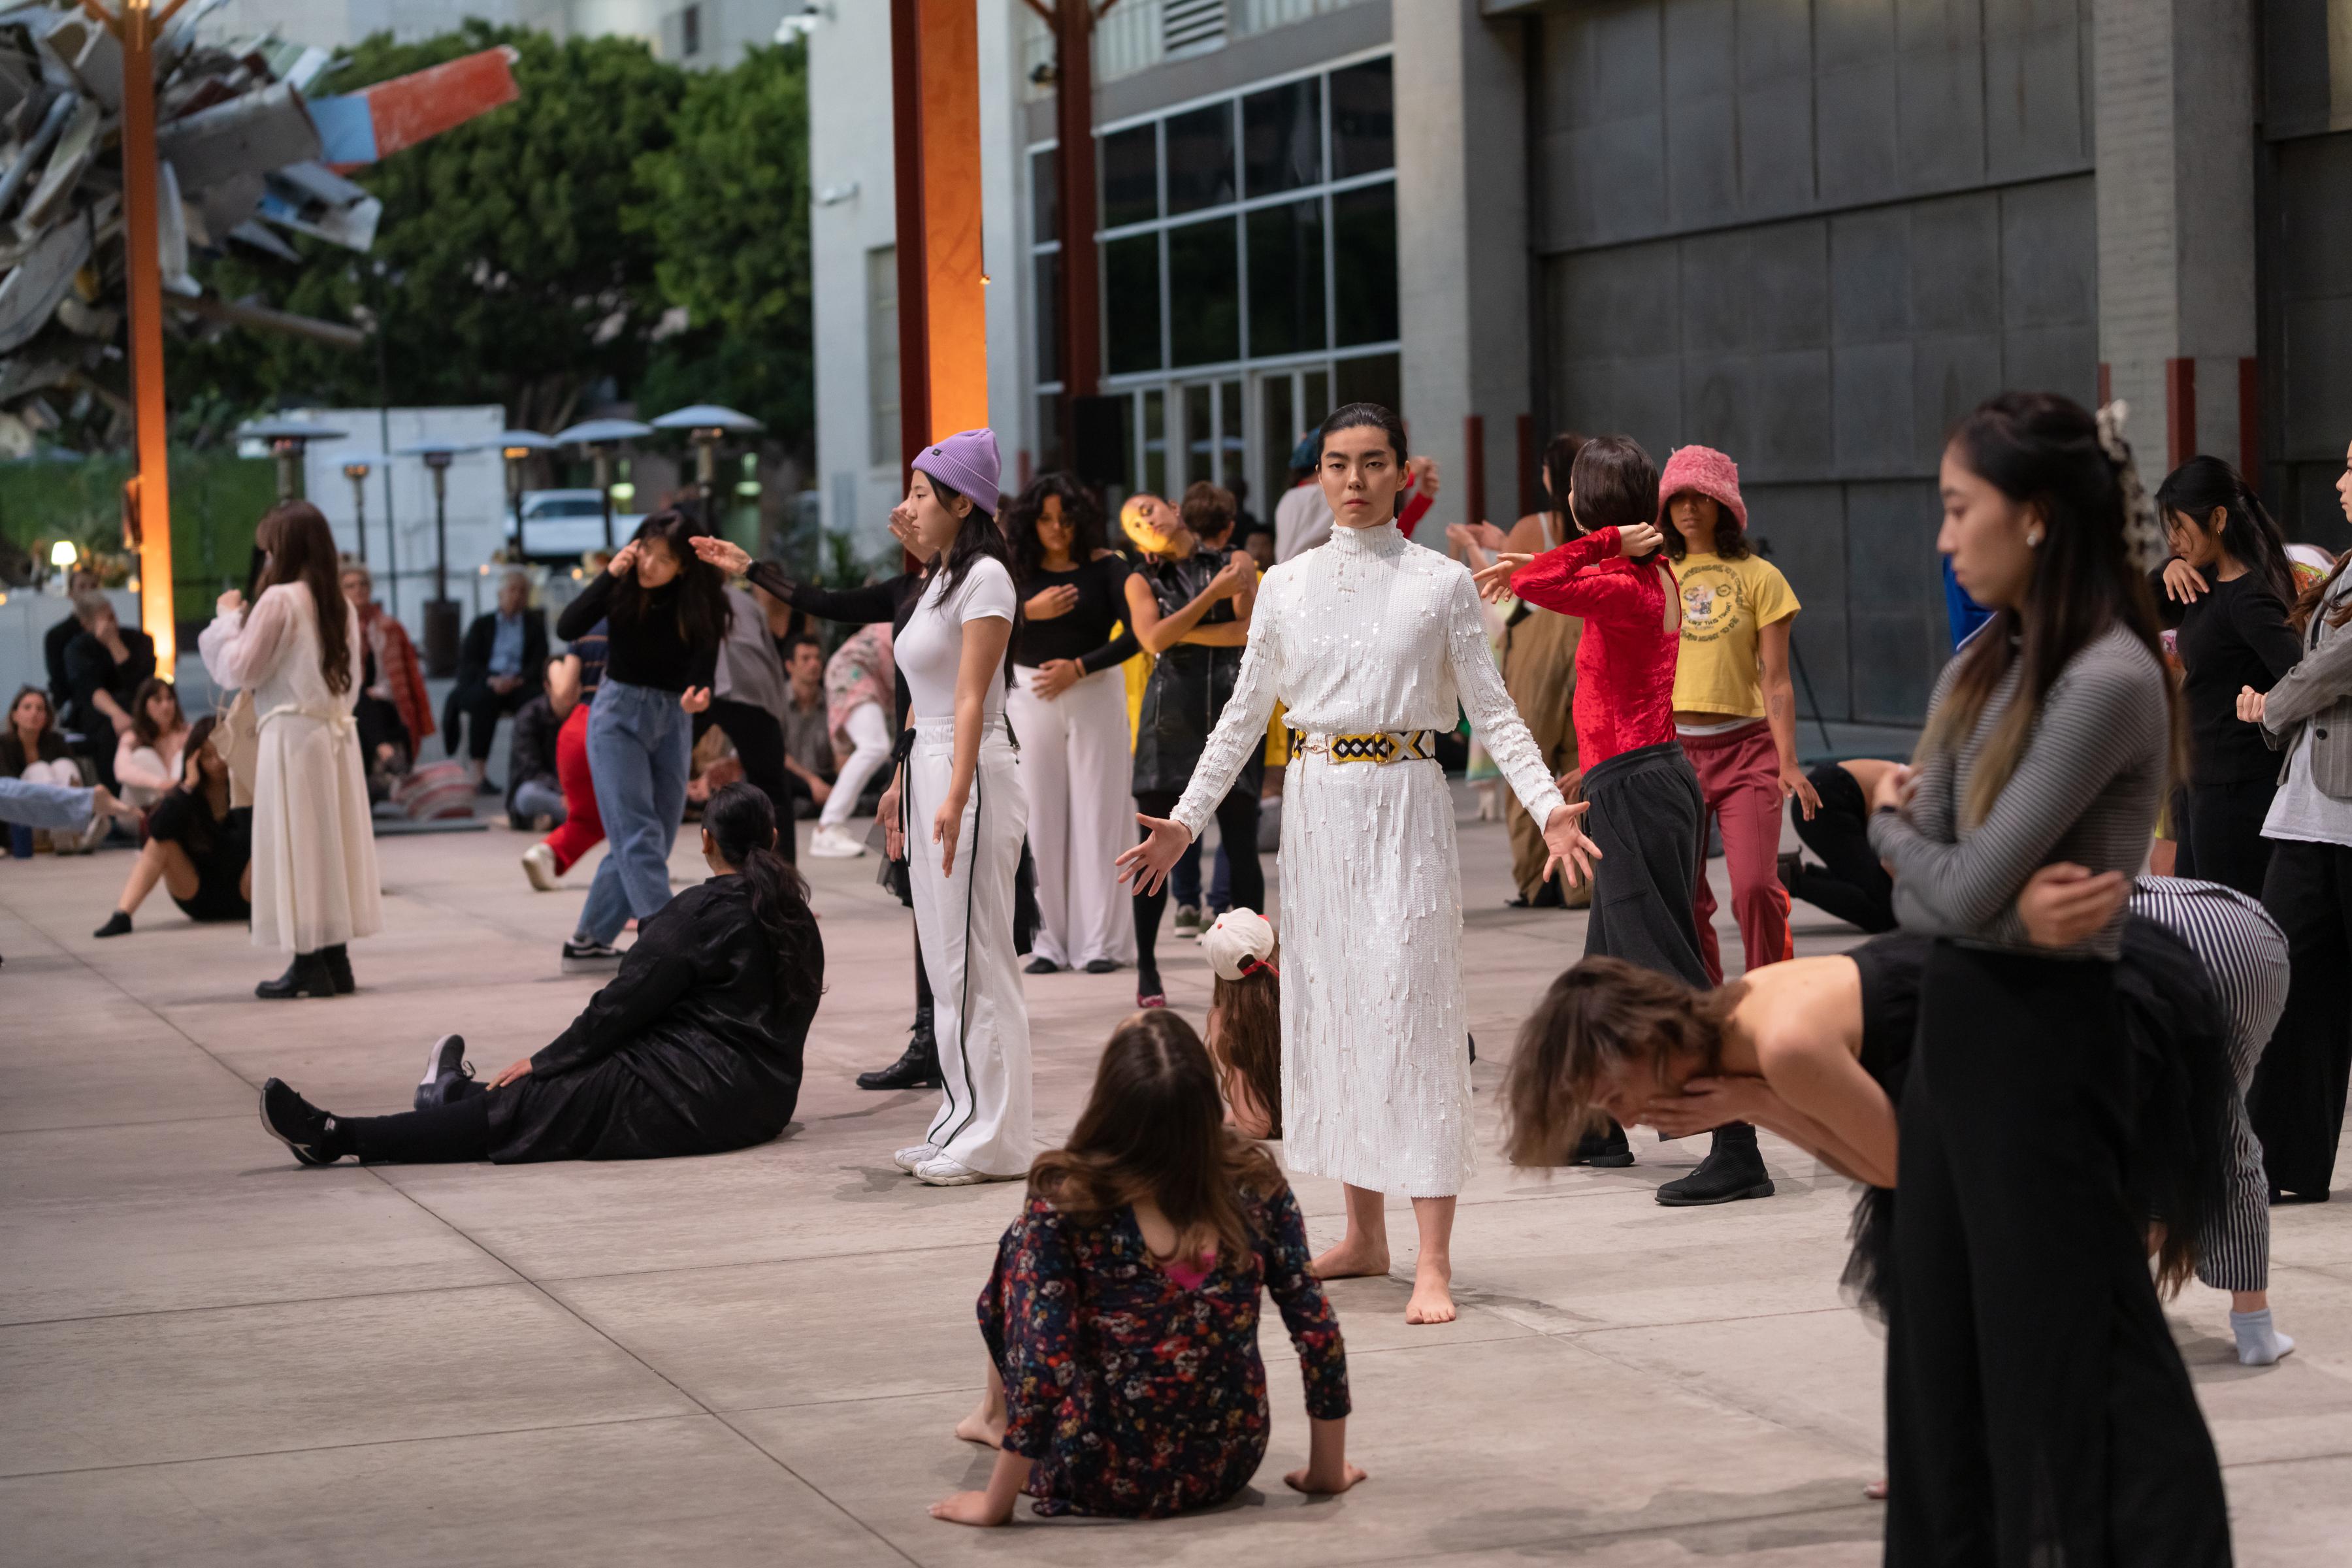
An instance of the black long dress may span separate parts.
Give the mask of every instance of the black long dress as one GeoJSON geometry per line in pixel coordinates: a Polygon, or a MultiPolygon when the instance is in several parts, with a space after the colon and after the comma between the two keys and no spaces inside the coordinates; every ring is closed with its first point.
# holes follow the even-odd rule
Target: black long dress
{"type": "Polygon", "coordinates": [[[489,1096],[490,1158],[497,1163],[668,1157],[717,1152],[773,1139],[792,1119],[802,1078],[803,1043],[823,987],[823,951],[818,938],[800,984],[782,986],[773,946],[753,914],[749,883],[727,875],[684,890],[645,922],[614,978],[601,989],[565,1032],[532,1057],[532,1073],[489,1096]]]}

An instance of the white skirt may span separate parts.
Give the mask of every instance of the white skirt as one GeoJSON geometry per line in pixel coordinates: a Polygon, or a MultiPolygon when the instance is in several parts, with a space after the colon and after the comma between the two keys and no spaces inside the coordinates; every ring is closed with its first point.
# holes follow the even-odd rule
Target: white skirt
{"type": "Polygon", "coordinates": [[[254,945],[302,954],[375,933],[382,929],[380,879],[365,781],[355,730],[348,714],[324,719],[300,710],[282,710],[261,716],[253,811],[252,941],[254,945]]]}
{"type": "Polygon", "coordinates": [[[1457,1194],[1475,1166],[1470,1069],[1460,962],[1461,910],[1454,804],[1444,773],[1434,762],[1334,763],[1321,754],[1297,753],[1288,764],[1282,816],[1281,901],[1284,1158],[1291,1169],[1364,1188],[1417,1197],[1457,1194]]]}

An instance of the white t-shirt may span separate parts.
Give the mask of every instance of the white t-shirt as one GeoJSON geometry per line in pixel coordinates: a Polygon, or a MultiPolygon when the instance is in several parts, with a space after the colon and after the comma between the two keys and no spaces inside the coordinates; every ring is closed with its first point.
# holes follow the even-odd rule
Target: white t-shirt
{"type": "MultiPolygon", "coordinates": [[[[981,556],[971,563],[951,595],[943,595],[944,574],[933,579],[894,647],[898,668],[908,683],[913,720],[952,719],[965,623],[992,616],[1013,622],[1018,598],[1007,566],[992,557],[981,556]]],[[[985,689],[983,720],[992,726],[1003,711],[1003,679],[992,678],[985,689]]]]}

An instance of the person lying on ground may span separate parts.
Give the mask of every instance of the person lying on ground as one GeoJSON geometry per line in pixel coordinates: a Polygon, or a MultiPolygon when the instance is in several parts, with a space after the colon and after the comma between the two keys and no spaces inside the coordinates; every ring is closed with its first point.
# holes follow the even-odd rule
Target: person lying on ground
{"type": "Polygon", "coordinates": [[[472,1077],[458,1034],[436,1040],[410,1113],[341,1118],[313,1106],[278,1079],[268,1079],[261,1093],[262,1124],[306,1165],[328,1164],[351,1154],[366,1163],[651,1158],[720,1152],[774,1139],[791,1121],[801,1082],[804,1040],[824,988],[824,947],[799,875],[775,852],[776,824],[766,795],[740,782],[717,794],[702,817],[702,854],[713,875],[646,919],[615,974],[562,1036],[484,1084],[472,1077]]]}

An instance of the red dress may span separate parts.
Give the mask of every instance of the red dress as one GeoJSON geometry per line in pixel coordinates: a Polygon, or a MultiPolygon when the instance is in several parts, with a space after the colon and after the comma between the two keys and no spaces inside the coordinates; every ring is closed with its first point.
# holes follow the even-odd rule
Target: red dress
{"type": "Polygon", "coordinates": [[[1511,591],[1530,604],[1585,620],[1575,658],[1578,679],[1573,701],[1579,766],[1584,772],[1623,752],[1677,740],[1671,702],[1680,642],[1679,626],[1666,626],[1667,595],[1680,593],[1662,553],[1633,563],[1618,556],[1619,531],[1612,526],[1581,536],[1536,557],[1512,575],[1511,591]]]}
{"type": "Polygon", "coordinates": [[[1271,1415],[1257,1339],[1260,1287],[1272,1293],[1299,1354],[1308,1415],[1338,1420],[1350,1411],[1340,1328],[1319,1283],[1310,1273],[1302,1216],[1287,1187],[1266,1198],[1246,1191],[1238,1194],[1255,1242],[1237,1260],[1216,1257],[1207,1277],[1190,1289],[1152,1258],[1129,1208],[1090,1222],[1075,1219],[1034,1196],[1002,1238],[995,1269],[978,1303],[980,1325],[1004,1386],[1009,1415],[1003,1447],[1034,1461],[1028,1489],[1038,1514],[1085,1513],[1152,1518],[1225,1501],[1250,1482],[1266,1450],[1271,1415]]]}

